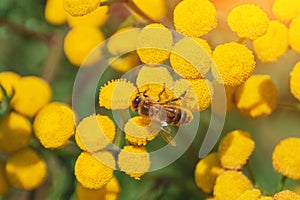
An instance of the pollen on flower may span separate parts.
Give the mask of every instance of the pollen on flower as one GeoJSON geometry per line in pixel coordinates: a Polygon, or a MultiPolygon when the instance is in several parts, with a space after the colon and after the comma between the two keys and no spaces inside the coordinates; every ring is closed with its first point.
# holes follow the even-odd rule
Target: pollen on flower
{"type": "Polygon", "coordinates": [[[155,23],[153,24],[147,25],[147,26],[143,28],[139,35],[137,45],[137,53],[140,59],[143,63],[150,64],[160,64],[162,63],[169,58],[170,53],[173,43],[173,41],[172,32],[162,25],[162,24],[155,23]]]}
{"type": "Polygon", "coordinates": [[[45,8],[45,13],[44,13],[46,21],[51,24],[56,25],[62,25],[66,23],[67,21],[67,14],[64,8],[63,4],[63,0],[47,0],[45,8]]]}
{"type": "Polygon", "coordinates": [[[144,147],[126,146],[121,150],[121,151],[118,156],[118,164],[120,168],[121,171],[123,171],[131,177],[135,178],[136,180],[140,180],[140,177],[147,172],[150,167],[151,161],[150,162],[150,157],[147,151],[144,147]]]}
{"type": "Polygon", "coordinates": [[[70,15],[75,16],[82,16],[94,11],[95,10],[97,9],[100,4],[101,0],[63,0],[63,4],[65,9],[70,15]]]}
{"type": "Polygon", "coordinates": [[[46,164],[39,156],[36,152],[31,149],[27,148],[28,149],[23,149],[11,155],[7,161],[5,168],[7,177],[10,184],[14,187],[19,189],[30,190],[37,188],[45,179],[47,175],[47,169],[46,164]]]}
{"type": "MultiPolygon", "coordinates": [[[[299,38],[300,26],[300,16],[299,16],[293,20],[290,25],[289,30],[289,43],[292,49],[298,52],[299,54],[300,52],[300,42],[299,38]]],[[[300,7],[298,6],[297,6],[298,8],[300,7]]]]}
{"type": "Polygon", "coordinates": [[[125,109],[129,107],[130,103],[130,98],[135,90],[136,90],[136,87],[130,82],[125,79],[116,79],[110,81],[100,88],[99,99],[99,105],[108,109],[116,110],[121,109],[125,109]]]}
{"type": "Polygon", "coordinates": [[[170,57],[170,62],[172,67],[175,71],[177,73],[183,77],[188,79],[192,79],[204,77],[210,68],[212,61],[211,55],[212,51],[207,41],[199,38],[191,38],[185,37],[185,38],[176,43],[173,48],[170,57]]]}
{"type": "Polygon", "coordinates": [[[105,199],[105,192],[104,188],[96,189],[91,189],[83,187],[80,183],[77,183],[76,188],[76,196],[78,200],[86,200],[101,199],[105,199]]]}
{"type": "Polygon", "coordinates": [[[174,10],[174,23],[176,30],[188,36],[194,37],[198,37],[202,36],[206,34],[217,26],[217,15],[216,10],[214,6],[210,1],[206,0],[185,0],[178,3],[174,10]]]}
{"type": "Polygon", "coordinates": [[[132,0],[132,4],[133,3],[144,13],[149,17],[155,21],[158,22],[160,21],[166,16],[167,12],[167,2],[164,0],[153,0],[149,1],[139,0],[132,0]]]}
{"type": "Polygon", "coordinates": [[[4,195],[5,194],[9,191],[10,187],[10,183],[9,185],[6,175],[5,168],[5,164],[1,159],[0,161],[0,196],[4,195]]]}
{"type": "Polygon", "coordinates": [[[291,0],[287,1],[283,0],[274,0],[273,6],[272,9],[273,13],[275,16],[277,18],[284,21],[288,21],[300,15],[300,9],[299,4],[300,6],[300,0],[291,0]]]}
{"type": "Polygon", "coordinates": [[[237,107],[241,113],[245,115],[250,117],[255,118],[270,114],[274,111],[277,106],[278,96],[276,87],[269,75],[253,75],[243,85],[238,88],[235,95],[235,99],[237,107]]]}
{"type": "Polygon", "coordinates": [[[288,190],[284,190],[282,191],[281,191],[275,194],[273,197],[274,200],[300,200],[300,195],[292,191],[288,190]]]}
{"type": "Polygon", "coordinates": [[[261,191],[258,189],[253,189],[245,191],[242,195],[241,195],[236,199],[238,200],[259,200],[261,195],[261,191]]]}
{"type": "Polygon", "coordinates": [[[108,200],[117,200],[118,196],[120,192],[120,186],[118,181],[116,177],[114,176],[113,176],[109,183],[108,183],[104,186],[105,192],[105,199],[108,200]]]}
{"type": "Polygon", "coordinates": [[[272,157],[272,161],[274,169],[278,172],[292,179],[296,180],[300,180],[300,171],[299,167],[300,163],[300,157],[298,153],[299,152],[300,142],[300,138],[297,138],[291,137],[281,141],[279,144],[277,144],[273,152],[272,157]]]}
{"type": "Polygon", "coordinates": [[[300,101],[300,62],[296,63],[296,64],[293,69],[290,73],[290,90],[294,97],[300,101]]]}
{"type": "Polygon", "coordinates": [[[253,71],[255,67],[255,63],[254,56],[251,50],[248,49],[245,45],[234,42],[230,42],[222,45],[218,45],[213,52],[212,58],[216,65],[216,67],[212,67],[212,71],[213,75],[217,82],[222,83],[226,85],[234,87],[242,84],[249,78],[253,71]]]}
{"type": "Polygon", "coordinates": [[[236,7],[232,9],[227,18],[228,24],[232,31],[236,32],[240,38],[247,38],[253,40],[262,35],[266,32],[269,24],[269,20],[267,15],[262,9],[255,5],[251,4],[245,4],[236,7]]]}
{"type": "MultiPolygon", "coordinates": [[[[13,90],[14,86],[18,81],[20,79],[20,75],[19,75],[16,73],[8,71],[4,72],[1,72],[0,75],[0,86],[2,86],[5,91],[9,97],[10,96],[13,94],[13,90]]],[[[3,95],[1,90],[0,93],[0,102],[2,101],[3,95]]]]}

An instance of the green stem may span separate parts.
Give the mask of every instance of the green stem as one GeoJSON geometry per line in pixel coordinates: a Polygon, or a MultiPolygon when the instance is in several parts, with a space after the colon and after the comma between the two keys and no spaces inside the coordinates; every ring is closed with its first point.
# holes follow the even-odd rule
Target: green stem
{"type": "Polygon", "coordinates": [[[247,169],[250,176],[252,180],[254,186],[255,184],[256,186],[256,180],[254,175],[252,166],[251,165],[250,160],[248,160],[247,165],[247,169]]]}
{"type": "Polygon", "coordinates": [[[279,105],[278,103],[278,108],[287,109],[289,110],[300,111],[300,104],[296,103],[291,104],[293,103],[280,103],[279,105]]]}
{"type": "Polygon", "coordinates": [[[285,185],[287,178],[286,176],[282,176],[280,181],[277,187],[277,192],[278,192],[282,191],[285,185]]]}

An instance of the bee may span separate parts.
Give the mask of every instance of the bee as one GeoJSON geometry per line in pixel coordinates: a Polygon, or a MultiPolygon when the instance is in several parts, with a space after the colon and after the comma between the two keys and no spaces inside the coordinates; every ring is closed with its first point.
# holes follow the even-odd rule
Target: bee
{"type": "Polygon", "coordinates": [[[142,117],[149,118],[154,121],[160,123],[161,127],[160,135],[165,141],[169,143],[173,146],[176,146],[176,142],[172,139],[174,138],[170,135],[170,129],[167,125],[175,126],[179,126],[188,123],[192,121],[193,117],[192,113],[187,109],[170,103],[181,100],[185,96],[186,92],[182,94],[177,98],[169,100],[164,102],[160,102],[160,97],[165,90],[165,86],[164,89],[159,93],[159,97],[158,101],[153,98],[146,95],[147,89],[143,92],[138,91],[137,96],[132,100],[131,105],[131,109],[136,112],[142,117]]]}

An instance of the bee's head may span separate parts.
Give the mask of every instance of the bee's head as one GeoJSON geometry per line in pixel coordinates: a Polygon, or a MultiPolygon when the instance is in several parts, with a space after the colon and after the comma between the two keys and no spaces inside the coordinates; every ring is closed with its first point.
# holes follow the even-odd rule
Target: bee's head
{"type": "Polygon", "coordinates": [[[142,101],[144,98],[144,96],[142,95],[137,95],[132,101],[131,106],[132,110],[136,111],[137,113],[139,105],[142,101]]]}

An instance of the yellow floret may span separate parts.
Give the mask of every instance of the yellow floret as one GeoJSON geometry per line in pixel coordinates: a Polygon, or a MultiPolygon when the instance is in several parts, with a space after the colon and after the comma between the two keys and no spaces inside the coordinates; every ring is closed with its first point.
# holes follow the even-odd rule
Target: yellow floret
{"type": "Polygon", "coordinates": [[[241,195],[236,199],[238,200],[259,200],[261,195],[261,191],[258,189],[253,189],[245,191],[242,195],[241,195]]]}
{"type": "Polygon", "coordinates": [[[213,193],[217,200],[218,199],[227,200],[231,200],[236,199],[246,191],[249,190],[253,189],[253,186],[251,182],[242,172],[236,171],[225,171],[218,176],[216,180],[216,184],[215,184],[213,193]]]}
{"type": "Polygon", "coordinates": [[[235,99],[237,107],[241,113],[245,115],[250,117],[255,118],[270,114],[274,111],[277,106],[278,96],[276,87],[269,75],[253,75],[246,81],[244,85],[240,86],[237,90],[235,95],[235,99]]]}
{"type": "Polygon", "coordinates": [[[70,15],[75,16],[82,16],[94,11],[95,10],[97,9],[100,4],[101,0],[63,0],[63,4],[65,9],[70,15]]]}
{"type": "Polygon", "coordinates": [[[300,195],[296,193],[289,190],[284,190],[282,191],[281,191],[277,193],[274,195],[273,200],[300,200],[300,195]]]}
{"type": "Polygon", "coordinates": [[[299,150],[300,144],[300,138],[297,138],[291,137],[281,141],[279,144],[277,144],[272,155],[272,161],[274,169],[278,172],[292,179],[299,180],[300,180],[300,168],[299,170],[300,160],[299,150]]]}
{"type": "Polygon", "coordinates": [[[105,192],[104,188],[96,189],[91,189],[83,187],[80,183],[77,183],[76,188],[76,196],[78,200],[94,200],[105,199],[105,192]]]}
{"type": "Polygon", "coordinates": [[[206,34],[217,26],[217,15],[216,10],[214,6],[210,1],[206,0],[183,0],[177,5],[174,10],[174,24],[177,31],[186,35],[193,37],[198,37],[202,36],[206,34]]]}
{"type": "MultiPolygon", "coordinates": [[[[300,16],[296,18],[291,22],[289,29],[289,43],[292,49],[298,52],[299,54],[300,52],[300,41],[299,37],[300,27],[300,16]]],[[[299,5],[298,7],[300,7],[299,5]]]]}
{"type": "Polygon", "coordinates": [[[104,186],[105,192],[105,200],[117,200],[118,196],[120,192],[120,186],[118,181],[116,177],[114,175],[109,183],[108,183],[104,186]]]}
{"type": "Polygon", "coordinates": [[[160,64],[162,63],[169,58],[169,57],[173,42],[172,34],[170,30],[169,30],[161,24],[151,24],[149,25],[148,25],[140,32],[137,44],[137,52],[139,57],[143,63],[150,64],[160,64]]]}
{"type": "Polygon", "coordinates": [[[149,155],[146,149],[142,147],[129,146],[125,146],[121,151],[118,156],[118,164],[120,168],[121,171],[123,171],[131,177],[135,178],[136,180],[140,180],[140,177],[147,172],[150,167],[151,162],[150,159],[149,155]]]}
{"type": "Polygon", "coordinates": [[[217,46],[213,52],[213,60],[217,67],[212,67],[212,71],[213,75],[217,82],[234,87],[242,84],[249,78],[253,71],[255,67],[255,62],[254,57],[252,51],[248,49],[245,45],[234,42],[230,42],[222,45],[217,46]]]}
{"type": "Polygon", "coordinates": [[[5,164],[1,159],[0,161],[0,196],[4,195],[5,194],[9,191],[10,187],[10,183],[9,185],[6,175],[5,168],[5,164]]]}
{"type": "Polygon", "coordinates": [[[274,0],[273,6],[272,9],[273,12],[276,17],[277,18],[284,21],[288,21],[300,15],[300,0],[287,0],[289,1],[283,0],[274,0]]]}
{"type": "Polygon", "coordinates": [[[146,15],[152,19],[157,22],[161,21],[166,15],[167,13],[167,4],[166,0],[153,0],[149,1],[139,0],[132,0],[133,3],[146,15]]]}
{"type": "Polygon", "coordinates": [[[294,97],[300,101],[300,62],[296,63],[296,64],[293,69],[290,73],[290,90],[294,97]]]}
{"type": "Polygon", "coordinates": [[[66,23],[67,21],[67,14],[64,8],[63,4],[63,0],[47,0],[47,2],[45,8],[45,13],[44,13],[46,21],[51,24],[56,25],[62,25],[66,23]]]}
{"type": "Polygon", "coordinates": [[[69,138],[75,133],[75,123],[74,114],[70,106],[64,103],[56,102],[52,102],[43,107],[37,114],[34,120],[34,124],[33,125],[35,134],[38,139],[45,148],[57,148],[61,147],[67,143],[69,138]]]}
{"type": "MultiPolygon", "coordinates": [[[[20,79],[20,75],[17,74],[13,72],[8,71],[4,72],[1,72],[0,75],[0,87],[1,85],[9,97],[13,94],[13,90],[15,85],[18,81],[20,79]]],[[[1,89],[0,92],[0,102],[2,101],[3,95],[1,89]]]]}
{"type": "Polygon", "coordinates": [[[14,85],[15,93],[11,101],[11,106],[18,112],[24,115],[29,117],[33,117],[41,108],[49,102],[52,96],[52,92],[50,87],[48,83],[42,79],[38,77],[32,76],[26,76],[28,77],[23,77],[19,79],[17,83],[14,85]]]}
{"type": "Polygon", "coordinates": [[[82,64],[89,65],[93,64],[94,63],[100,59],[101,55],[101,49],[96,46],[100,44],[104,41],[104,37],[102,33],[97,27],[85,25],[80,25],[82,26],[76,26],[71,29],[66,36],[64,42],[64,51],[66,55],[66,56],[71,63],[76,66],[81,66],[82,64]],[[93,49],[96,48],[95,50],[93,49]]]}
{"type": "Polygon", "coordinates": [[[32,130],[31,124],[30,123],[27,118],[17,113],[13,112],[12,112],[2,117],[4,118],[0,118],[0,151],[7,152],[5,153],[10,153],[18,150],[28,146],[32,130]]]}
{"type": "Polygon", "coordinates": [[[204,77],[210,68],[212,61],[211,54],[212,52],[206,40],[201,39],[197,38],[190,38],[186,37],[178,42],[177,42],[172,50],[170,57],[170,61],[171,65],[175,71],[177,73],[183,77],[188,79],[192,79],[204,77]]]}
{"type": "Polygon", "coordinates": [[[23,149],[11,155],[7,161],[5,169],[6,169],[6,173],[10,184],[14,187],[25,190],[31,190],[36,188],[42,184],[45,179],[47,175],[47,169],[46,164],[39,156],[36,152],[28,148],[29,149],[23,149]]]}
{"type": "Polygon", "coordinates": [[[135,67],[137,67],[140,63],[139,57],[138,56],[136,52],[132,52],[128,54],[123,56],[111,58],[109,61],[110,65],[110,67],[119,72],[124,73],[130,70],[135,67]]]}

